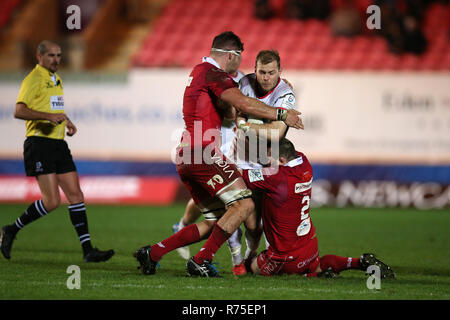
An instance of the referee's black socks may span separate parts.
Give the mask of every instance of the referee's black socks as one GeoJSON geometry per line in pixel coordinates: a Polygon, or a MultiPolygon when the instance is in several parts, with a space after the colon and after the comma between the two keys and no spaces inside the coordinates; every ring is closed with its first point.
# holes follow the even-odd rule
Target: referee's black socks
{"type": "Polygon", "coordinates": [[[16,219],[16,220],[13,224],[8,227],[8,231],[9,231],[15,234],[25,226],[41,217],[42,217],[48,214],[48,213],[43,204],[42,199],[34,202],[30,205],[20,217],[16,219]]]}
{"type": "Polygon", "coordinates": [[[76,204],[72,204],[68,206],[71,221],[78,235],[83,252],[85,256],[92,248],[90,237],[88,230],[88,226],[87,219],[86,210],[84,202],[76,204]]]}

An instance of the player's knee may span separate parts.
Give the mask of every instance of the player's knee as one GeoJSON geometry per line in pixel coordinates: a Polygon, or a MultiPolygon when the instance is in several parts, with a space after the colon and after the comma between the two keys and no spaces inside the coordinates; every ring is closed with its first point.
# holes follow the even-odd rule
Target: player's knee
{"type": "Polygon", "coordinates": [[[205,220],[203,221],[208,228],[212,230],[212,229],[217,222],[217,220],[205,220]]]}
{"type": "Polygon", "coordinates": [[[56,195],[52,197],[43,198],[43,204],[47,212],[53,211],[54,210],[59,207],[60,203],[61,203],[61,199],[59,195],[56,195]]]}
{"type": "Polygon", "coordinates": [[[217,222],[217,220],[208,220],[206,219],[196,224],[197,225],[201,241],[202,240],[207,239],[211,233],[214,226],[217,222]]]}
{"type": "Polygon", "coordinates": [[[248,217],[251,213],[255,211],[255,205],[254,201],[250,198],[247,198],[240,201],[243,209],[246,213],[246,217],[248,217]]]}
{"type": "Polygon", "coordinates": [[[250,198],[245,198],[247,199],[242,199],[232,203],[228,206],[235,208],[236,212],[238,212],[241,217],[242,222],[244,222],[251,214],[254,211],[255,205],[252,199],[250,198]]]}

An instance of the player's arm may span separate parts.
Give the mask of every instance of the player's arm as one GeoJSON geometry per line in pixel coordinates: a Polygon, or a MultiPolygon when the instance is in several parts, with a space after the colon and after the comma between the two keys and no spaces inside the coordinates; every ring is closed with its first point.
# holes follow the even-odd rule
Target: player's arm
{"type": "Polygon", "coordinates": [[[256,99],[246,96],[237,88],[229,88],[222,92],[220,98],[236,108],[237,110],[261,119],[267,119],[271,120],[282,121],[288,126],[298,129],[303,129],[304,127],[300,118],[298,117],[301,113],[293,109],[287,110],[279,108],[274,108],[267,105],[256,99]]]}
{"type": "Polygon", "coordinates": [[[282,121],[274,121],[265,124],[251,123],[243,121],[243,118],[238,118],[238,126],[246,132],[250,130],[255,131],[258,137],[264,138],[271,141],[277,141],[282,138],[283,138],[286,132],[287,128],[286,124],[282,121]]]}
{"type": "Polygon", "coordinates": [[[24,103],[18,102],[15,107],[14,116],[15,118],[25,120],[47,120],[52,122],[56,124],[59,124],[68,119],[64,113],[50,113],[33,110],[29,108],[24,103]]]}
{"type": "Polygon", "coordinates": [[[236,115],[236,110],[234,107],[230,106],[228,106],[228,107],[223,115],[223,117],[222,126],[230,128],[235,123],[237,114],[236,115]]]}
{"type": "MultiPolygon", "coordinates": [[[[254,130],[259,137],[263,137],[267,140],[273,141],[277,141],[285,136],[287,130],[287,126],[281,121],[272,121],[268,123],[252,123],[251,121],[245,126],[248,126],[248,130],[254,130]]],[[[287,109],[295,109],[295,98],[293,94],[286,94],[278,99],[272,107],[278,108],[287,109]]]]}
{"type": "Polygon", "coordinates": [[[281,175],[279,175],[279,167],[267,167],[269,168],[255,169],[246,169],[241,171],[241,174],[247,186],[252,190],[259,190],[264,191],[270,193],[275,192],[282,182],[281,175]]]}

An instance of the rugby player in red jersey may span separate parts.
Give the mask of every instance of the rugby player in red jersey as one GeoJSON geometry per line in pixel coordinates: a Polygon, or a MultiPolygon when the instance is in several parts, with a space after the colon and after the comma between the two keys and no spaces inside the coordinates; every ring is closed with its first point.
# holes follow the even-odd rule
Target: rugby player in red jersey
{"type": "MultiPolygon", "coordinates": [[[[243,45],[239,37],[231,32],[224,32],[214,38],[210,54],[211,61],[196,65],[190,74],[183,101],[183,111],[185,130],[177,150],[176,168],[181,179],[205,217],[204,221],[188,226],[166,239],[152,246],[146,246],[139,249],[134,254],[144,274],[154,274],[157,262],[167,253],[179,247],[197,242],[209,236],[207,241],[198,253],[187,262],[186,268],[189,275],[208,277],[214,277],[219,275],[212,263],[213,256],[220,247],[253,211],[254,205],[251,194],[237,168],[220,150],[221,140],[220,130],[223,118],[228,116],[232,105],[240,112],[259,118],[282,121],[288,126],[297,129],[304,128],[298,111],[271,107],[256,99],[243,95],[229,74],[229,70],[240,63],[243,45]]],[[[247,226],[250,232],[258,228],[256,224],[247,226]]]]}
{"type": "Polygon", "coordinates": [[[246,264],[248,271],[266,276],[285,274],[302,274],[313,277],[322,275],[333,276],[346,269],[355,269],[366,270],[370,264],[380,267],[381,277],[395,277],[392,269],[371,254],[363,254],[360,258],[342,257],[334,255],[326,255],[319,258],[318,242],[314,226],[310,216],[310,207],[313,176],[313,170],[306,156],[302,153],[296,151],[291,141],[285,138],[281,138],[278,145],[278,164],[267,168],[244,170],[242,175],[246,183],[252,191],[258,190],[263,192],[262,215],[264,232],[270,245],[268,249],[262,252],[256,257],[248,258],[246,264]]]}

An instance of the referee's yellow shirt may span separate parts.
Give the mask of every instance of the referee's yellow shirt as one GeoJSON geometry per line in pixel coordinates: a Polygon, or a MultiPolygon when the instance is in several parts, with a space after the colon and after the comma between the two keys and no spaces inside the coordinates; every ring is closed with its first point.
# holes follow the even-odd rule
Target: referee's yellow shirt
{"type": "MultiPolygon", "coordinates": [[[[56,73],[53,73],[38,64],[26,77],[22,82],[16,103],[23,103],[29,108],[36,111],[51,113],[64,113],[64,102],[62,80],[56,73]]],[[[65,133],[65,121],[57,125],[47,120],[26,120],[26,137],[35,136],[56,139],[64,139],[65,133]]]]}

